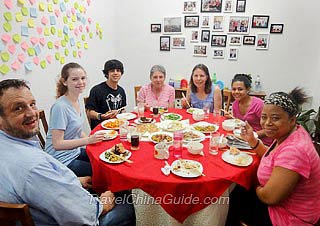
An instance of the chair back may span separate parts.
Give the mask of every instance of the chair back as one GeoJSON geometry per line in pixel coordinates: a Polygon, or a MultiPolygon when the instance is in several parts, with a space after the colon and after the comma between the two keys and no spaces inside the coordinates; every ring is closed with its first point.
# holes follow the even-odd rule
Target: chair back
{"type": "Polygon", "coordinates": [[[12,226],[16,225],[16,221],[21,222],[21,226],[35,226],[27,204],[13,204],[2,202],[0,202],[0,225],[3,226],[12,226]]]}
{"type": "Polygon", "coordinates": [[[39,110],[39,118],[42,125],[42,130],[40,127],[40,130],[37,136],[38,136],[38,139],[39,137],[41,147],[44,148],[45,146],[45,141],[48,130],[48,125],[45,114],[44,110],[39,110]]]}
{"type": "Polygon", "coordinates": [[[223,91],[223,95],[224,109],[225,111],[229,111],[230,105],[232,101],[232,94],[231,90],[228,90],[224,89],[223,91]]]}
{"type": "Polygon", "coordinates": [[[135,102],[136,106],[137,104],[137,99],[138,95],[137,97],[139,91],[141,88],[141,86],[134,86],[134,90],[135,102]]]}

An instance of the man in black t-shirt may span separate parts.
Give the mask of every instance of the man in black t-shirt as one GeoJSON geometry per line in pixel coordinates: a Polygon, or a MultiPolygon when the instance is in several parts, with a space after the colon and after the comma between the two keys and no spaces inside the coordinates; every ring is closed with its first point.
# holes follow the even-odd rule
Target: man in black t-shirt
{"type": "Polygon", "coordinates": [[[87,102],[85,107],[86,107],[88,118],[90,118],[90,123],[91,129],[95,128],[101,121],[111,118],[114,118],[119,112],[116,110],[126,106],[126,95],[124,90],[118,83],[123,74],[124,70],[123,65],[120,61],[116,60],[110,60],[105,63],[103,72],[107,80],[95,86],[90,90],[90,94],[87,102]]]}

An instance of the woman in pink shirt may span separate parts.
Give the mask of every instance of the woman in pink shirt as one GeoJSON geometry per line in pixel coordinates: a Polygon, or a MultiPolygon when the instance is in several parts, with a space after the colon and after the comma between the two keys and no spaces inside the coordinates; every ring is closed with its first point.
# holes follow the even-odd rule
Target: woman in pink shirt
{"type": "Polygon", "coordinates": [[[140,102],[144,102],[146,107],[155,106],[160,107],[173,108],[174,106],[175,96],[175,92],[174,88],[164,83],[165,81],[166,75],[166,71],[164,67],[160,65],[155,65],[151,68],[150,73],[150,77],[151,83],[142,87],[139,92],[138,95],[137,101],[140,102]]]}
{"type": "Polygon", "coordinates": [[[306,96],[300,89],[296,88],[288,94],[281,92],[271,94],[265,101],[261,119],[261,124],[267,136],[274,139],[272,145],[268,148],[253,136],[253,129],[248,123],[242,130],[242,135],[262,158],[257,173],[260,185],[256,189],[256,195],[260,200],[268,205],[269,213],[272,224],[276,226],[301,226],[314,225],[319,222],[320,214],[320,158],[314,147],[311,139],[309,135],[302,126],[297,125],[296,118],[298,111],[298,106],[306,101],[306,96]]]}

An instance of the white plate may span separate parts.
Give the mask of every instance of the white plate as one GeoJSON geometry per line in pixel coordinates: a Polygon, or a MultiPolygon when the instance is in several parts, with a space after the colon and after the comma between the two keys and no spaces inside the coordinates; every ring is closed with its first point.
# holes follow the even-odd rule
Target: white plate
{"type": "MultiPolygon", "coordinates": [[[[105,153],[108,152],[109,152],[112,150],[110,149],[109,149],[105,151],[100,154],[99,158],[103,161],[108,163],[115,164],[124,162],[124,160],[120,160],[116,161],[112,162],[114,161],[111,161],[105,157],[105,153]]],[[[125,157],[126,160],[130,158],[132,153],[130,151],[126,150],[125,151],[129,154],[126,156],[125,157]]]]}
{"type": "Polygon", "coordinates": [[[181,177],[188,178],[193,178],[201,176],[203,172],[203,168],[202,164],[196,161],[192,160],[175,160],[171,165],[171,172],[176,175],[181,177]],[[187,169],[183,166],[188,165],[195,166],[195,168],[189,169],[187,169]]]}
{"type": "Polygon", "coordinates": [[[129,113],[124,113],[118,114],[117,113],[116,118],[124,120],[131,120],[136,118],[137,117],[136,114],[128,112],[129,113]]]}
{"type": "Polygon", "coordinates": [[[114,139],[118,136],[118,132],[114,130],[99,130],[95,132],[95,134],[98,133],[103,133],[104,135],[104,140],[110,140],[114,139]]]}
{"type": "Polygon", "coordinates": [[[185,143],[192,141],[203,142],[201,141],[205,140],[205,135],[202,133],[198,131],[192,130],[194,131],[190,130],[188,131],[184,131],[183,133],[191,132],[192,133],[199,136],[199,138],[195,138],[191,140],[187,140],[183,139],[183,142],[187,142],[185,143]]]}
{"type": "Polygon", "coordinates": [[[156,143],[163,142],[168,144],[173,142],[173,138],[173,134],[168,132],[154,132],[156,133],[151,133],[149,136],[149,140],[153,142],[154,143],[156,143]],[[171,137],[171,139],[172,141],[156,141],[152,139],[153,138],[151,137],[157,135],[163,135],[171,137]]]}
{"type": "Polygon", "coordinates": [[[233,125],[235,127],[241,127],[241,124],[244,123],[242,120],[238,119],[227,119],[223,121],[229,124],[227,125],[233,125]]]}
{"type": "Polygon", "coordinates": [[[161,129],[162,128],[164,130],[171,132],[184,130],[186,128],[185,124],[181,123],[183,122],[170,120],[164,120],[166,121],[162,121],[159,125],[161,129]]]}
{"type": "Polygon", "coordinates": [[[253,160],[252,156],[251,156],[247,154],[242,152],[237,155],[231,155],[229,149],[222,154],[222,159],[226,162],[233,165],[240,166],[250,166],[248,165],[252,164],[253,160]]]}
{"type": "Polygon", "coordinates": [[[197,123],[194,123],[192,126],[195,130],[203,133],[207,133],[216,132],[219,128],[219,126],[203,121],[197,123]],[[200,127],[201,127],[205,128],[209,126],[213,126],[214,128],[214,130],[206,131],[202,131],[198,129],[195,128],[200,127]]]}
{"type": "Polygon", "coordinates": [[[161,120],[171,120],[178,121],[182,119],[183,118],[180,114],[172,113],[163,113],[165,114],[161,115],[161,120]]]}
{"type": "Polygon", "coordinates": [[[189,108],[189,110],[188,108],[186,112],[190,114],[193,114],[194,110],[195,111],[203,112],[203,109],[195,108],[189,108]]]}
{"type": "MultiPolygon", "coordinates": [[[[241,138],[241,134],[240,136],[241,133],[241,129],[235,129],[234,131],[233,129],[233,134],[238,137],[241,138]]],[[[258,134],[255,132],[253,132],[255,138],[258,138],[258,134]]]]}
{"type": "Polygon", "coordinates": [[[139,119],[141,118],[138,118],[134,120],[134,123],[137,124],[143,124],[154,123],[155,121],[153,118],[151,122],[143,122],[139,119]]]}
{"type": "Polygon", "coordinates": [[[110,119],[103,121],[101,124],[102,127],[106,129],[110,129],[117,130],[119,129],[119,125],[118,127],[109,127],[105,124],[108,123],[115,122],[117,121],[122,124],[123,123],[128,123],[128,122],[118,119],[110,119]]]}

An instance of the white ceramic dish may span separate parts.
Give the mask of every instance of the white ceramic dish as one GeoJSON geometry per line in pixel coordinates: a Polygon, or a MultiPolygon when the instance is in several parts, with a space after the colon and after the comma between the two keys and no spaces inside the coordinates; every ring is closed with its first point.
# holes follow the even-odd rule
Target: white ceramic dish
{"type": "Polygon", "coordinates": [[[166,120],[159,123],[160,128],[162,128],[164,130],[171,132],[184,130],[186,127],[182,122],[178,121],[168,120],[166,120]]]}
{"type": "Polygon", "coordinates": [[[110,140],[114,139],[118,136],[118,132],[114,130],[99,130],[95,132],[95,134],[98,133],[103,133],[104,135],[104,140],[110,140]]]}
{"type": "Polygon", "coordinates": [[[163,142],[167,144],[169,144],[173,142],[173,134],[168,132],[154,132],[156,133],[151,133],[149,136],[149,140],[153,142],[154,143],[158,143],[163,142]],[[158,136],[160,139],[158,140],[153,140],[154,136],[158,136]],[[161,136],[162,137],[166,138],[165,139],[161,139],[161,136]]]}
{"type": "Polygon", "coordinates": [[[196,161],[192,160],[175,160],[171,165],[171,172],[176,175],[181,177],[188,178],[193,178],[201,176],[203,172],[203,168],[202,164],[196,161]],[[186,165],[193,166],[195,167],[190,169],[189,169],[185,167],[186,165]]]}
{"type": "Polygon", "coordinates": [[[192,126],[195,130],[203,133],[209,133],[216,132],[219,128],[219,126],[203,121],[195,123],[192,126]]]}
{"type": "MultiPolygon", "coordinates": [[[[109,152],[112,150],[110,149],[107,150],[101,153],[99,157],[102,161],[113,164],[116,164],[124,162],[125,160],[111,161],[107,158],[105,157],[105,153],[108,152],[109,152]]],[[[132,153],[130,151],[126,150],[125,150],[128,154],[124,157],[126,160],[129,159],[130,158],[132,153]]]]}
{"type": "Polygon", "coordinates": [[[120,128],[118,127],[124,123],[128,125],[129,123],[130,122],[119,119],[110,119],[103,121],[101,124],[102,127],[106,129],[117,130],[120,128]],[[119,125],[117,126],[108,126],[107,123],[116,123],[119,125]]]}
{"type": "Polygon", "coordinates": [[[253,160],[252,156],[249,155],[245,153],[241,152],[240,153],[236,155],[232,155],[230,154],[230,150],[226,150],[222,155],[222,159],[226,162],[233,165],[245,167],[250,165],[251,163],[252,165],[253,160]]]}
{"type": "Polygon", "coordinates": [[[124,113],[118,114],[117,113],[116,118],[124,120],[131,120],[136,118],[137,116],[136,114],[129,112],[128,113],[124,113]]]}
{"type": "MultiPolygon", "coordinates": [[[[241,129],[235,129],[233,132],[233,133],[236,137],[241,138],[241,129]]],[[[255,138],[258,138],[258,134],[255,132],[253,132],[255,138]]]]}
{"type": "Polygon", "coordinates": [[[192,115],[192,117],[195,121],[199,121],[204,120],[205,114],[203,111],[194,111],[192,115]]]}
{"type": "Polygon", "coordinates": [[[194,111],[203,112],[205,112],[201,109],[197,108],[189,108],[189,110],[188,108],[186,112],[190,114],[193,114],[194,111]]]}
{"type": "Polygon", "coordinates": [[[180,114],[172,113],[163,113],[165,114],[161,115],[161,120],[167,120],[178,121],[182,119],[183,118],[180,114]]]}
{"type": "Polygon", "coordinates": [[[183,132],[184,134],[183,142],[190,142],[192,141],[203,142],[201,141],[205,140],[205,135],[202,133],[198,131],[194,130],[189,130],[191,131],[185,131],[183,132]],[[188,135],[190,136],[184,137],[186,136],[185,134],[187,133],[193,133],[188,135]],[[195,138],[189,137],[191,136],[195,136],[195,138]]]}
{"type": "Polygon", "coordinates": [[[137,124],[144,124],[153,123],[156,121],[153,119],[149,122],[144,122],[139,119],[141,118],[138,118],[134,120],[134,123],[137,124]]]}
{"type": "Polygon", "coordinates": [[[203,151],[202,153],[203,149],[204,145],[201,143],[196,141],[192,141],[188,143],[187,146],[188,152],[195,155],[203,153],[203,151]]]}

